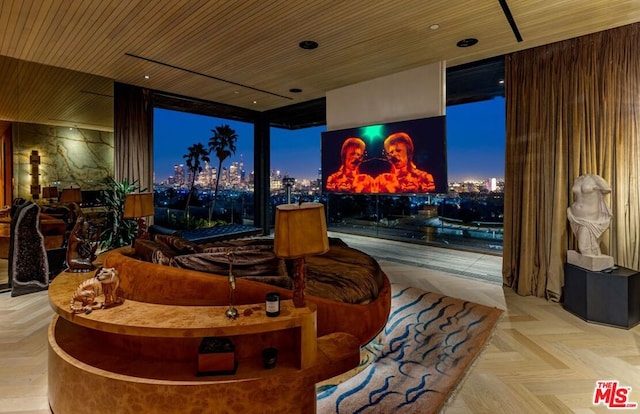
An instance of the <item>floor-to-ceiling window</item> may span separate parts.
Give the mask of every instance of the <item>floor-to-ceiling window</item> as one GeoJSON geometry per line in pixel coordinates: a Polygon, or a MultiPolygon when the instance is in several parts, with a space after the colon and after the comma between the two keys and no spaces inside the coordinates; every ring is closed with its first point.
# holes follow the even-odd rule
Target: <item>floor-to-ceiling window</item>
{"type": "MultiPolygon", "coordinates": [[[[488,81],[482,80],[480,91],[475,76],[489,76],[498,80],[503,78],[503,66],[495,60],[476,69],[466,67],[450,80],[448,71],[446,125],[447,183],[440,192],[396,195],[359,195],[331,194],[322,191],[321,154],[323,126],[294,129],[270,128],[269,215],[267,222],[272,223],[276,204],[316,200],[326,205],[329,230],[429,244],[501,253],[502,248],[503,192],[505,133],[505,103],[502,83],[487,93],[488,81]]],[[[238,148],[233,158],[227,159],[221,170],[221,184],[216,203],[215,217],[227,222],[251,223],[253,218],[253,124],[156,108],[154,135],[155,147],[154,170],[157,205],[168,212],[184,210],[190,182],[184,156],[192,145],[201,142],[205,148],[215,126],[228,123],[239,132],[238,148]],[[172,144],[165,147],[164,140],[172,144]]],[[[211,157],[210,165],[203,166],[203,172],[197,174],[195,198],[190,209],[207,211],[212,199],[212,172],[216,165],[215,157],[211,157]]],[[[162,212],[156,212],[156,223],[163,221],[162,212]]],[[[250,118],[256,114],[243,114],[250,118]]]]}
{"type": "Polygon", "coordinates": [[[452,106],[447,108],[446,121],[448,180],[449,193],[402,195],[353,195],[331,194],[327,197],[328,207],[328,227],[332,230],[400,240],[499,253],[502,251],[505,130],[505,109],[503,96],[489,100],[452,106]]]}
{"type": "Polygon", "coordinates": [[[213,222],[252,224],[253,220],[253,178],[254,128],[252,123],[243,122],[159,108],[154,109],[154,198],[156,206],[155,223],[175,228],[185,225],[183,217],[188,198],[190,215],[196,226],[209,225],[209,215],[213,222]],[[220,168],[220,160],[215,151],[210,151],[209,141],[217,127],[227,125],[236,133],[235,150],[224,159],[220,168]],[[195,170],[189,168],[187,160],[192,148],[197,148],[199,144],[203,145],[198,160],[199,168],[195,170]],[[218,183],[217,197],[215,197],[216,180],[218,183]],[[189,198],[189,192],[193,185],[194,190],[189,198]]]}
{"type": "Polygon", "coordinates": [[[271,144],[270,197],[270,211],[271,223],[273,223],[276,205],[286,203],[303,201],[324,202],[320,188],[321,173],[320,168],[320,159],[321,137],[322,132],[326,130],[325,126],[312,127],[292,130],[272,127],[270,131],[271,144]]]}
{"type": "Polygon", "coordinates": [[[329,230],[422,243],[500,253],[502,249],[505,130],[505,102],[502,96],[490,99],[447,107],[446,121],[448,186],[449,191],[442,193],[406,195],[364,195],[326,194],[321,191],[321,134],[327,128],[317,127],[290,131],[271,127],[271,213],[277,204],[302,201],[320,201],[326,204],[329,230]]]}

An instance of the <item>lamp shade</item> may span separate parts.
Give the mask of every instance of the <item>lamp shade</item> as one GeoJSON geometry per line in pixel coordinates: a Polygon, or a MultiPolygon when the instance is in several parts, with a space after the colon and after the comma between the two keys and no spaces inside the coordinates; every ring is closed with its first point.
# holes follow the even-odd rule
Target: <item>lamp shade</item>
{"type": "Polygon", "coordinates": [[[82,200],[82,196],[81,189],[79,188],[75,188],[71,187],[73,188],[67,188],[63,189],[61,195],[60,200],[61,202],[74,203],[80,203],[82,200]]]}
{"type": "Polygon", "coordinates": [[[274,244],[274,253],[280,258],[296,258],[308,255],[321,254],[327,252],[329,248],[326,221],[323,203],[303,203],[299,204],[285,204],[276,206],[274,244]]]}
{"type": "Polygon", "coordinates": [[[43,194],[43,198],[58,198],[58,188],[54,186],[45,186],[47,187],[43,187],[42,194],[43,194]]]}
{"type": "Polygon", "coordinates": [[[134,193],[132,194],[126,194],[123,217],[128,219],[145,217],[154,215],[153,193],[134,193]]]}

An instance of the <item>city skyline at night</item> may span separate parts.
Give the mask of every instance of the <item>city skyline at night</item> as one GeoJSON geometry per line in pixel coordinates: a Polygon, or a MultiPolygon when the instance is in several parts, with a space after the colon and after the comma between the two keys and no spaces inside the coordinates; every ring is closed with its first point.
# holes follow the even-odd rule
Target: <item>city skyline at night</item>
{"type": "MultiPolygon", "coordinates": [[[[500,97],[491,100],[447,107],[447,148],[448,182],[473,181],[504,177],[505,131],[505,117],[504,98],[500,97]]],[[[248,123],[156,108],[154,115],[154,174],[157,181],[162,181],[173,174],[174,166],[185,163],[183,155],[187,154],[187,147],[199,142],[206,146],[216,126],[228,124],[237,132],[236,153],[223,162],[223,168],[228,168],[234,162],[242,162],[248,176],[253,170],[253,125],[248,123]]],[[[271,129],[271,170],[276,170],[300,180],[317,178],[321,162],[321,133],[327,129],[323,126],[297,130],[271,129]]],[[[217,158],[212,154],[211,166],[215,168],[218,164],[217,158]]]]}

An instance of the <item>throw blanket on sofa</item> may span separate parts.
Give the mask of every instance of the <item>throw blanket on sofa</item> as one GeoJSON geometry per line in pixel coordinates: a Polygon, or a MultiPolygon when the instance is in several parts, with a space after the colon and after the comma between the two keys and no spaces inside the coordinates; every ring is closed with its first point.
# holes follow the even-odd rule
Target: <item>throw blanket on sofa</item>
{"type": "Polygon", "coordinates": [[[207,248],[203,252],[179,256],[175,256],[171,264],[173,266],[206,272],[220,274],[228,274],[230,265],[232,266],[233,274],[238,277],[268,275],[274,275],[283,276],[287,274],[280,269],[280,260],[273,254],[272,249],[267,246],[243,246],[234,248],[222,247],[207,248]]]}
{"type": "Polygon", "coordinates": [[[348,303],[367,303],[375,299],[378,295],[383,283],[382,272],[377,262],[371,257],[362,252],[344,245],[330,245],[330,251],[322,255],[311,256],[306,259],[307,267],[307,274],[306,293],[310,295],[328,298],[332,298],[348,303]]]}
{"type": "MultiPolygon", "coordinates": [[[[247,239],[196,245],[172,235],[157,235],[154,241],[137,240],[135,246],[137,256],[143,260],[161,264],[215,274],[224,276],[228,274],[230,254],[233,261],[233,271],[235,276],[291,289],[291,262],[277,258],[273,252],[273,239],[247,239]]],[[[349,247],[339,239],[330,239],[330,250],[323,255],[307,257],[307,273],[306,294],[330,299],[347,303],[360,304],[368,303],[377,297],[383,283],[382,272],[376,261],[364,253],[349,247]]]]}

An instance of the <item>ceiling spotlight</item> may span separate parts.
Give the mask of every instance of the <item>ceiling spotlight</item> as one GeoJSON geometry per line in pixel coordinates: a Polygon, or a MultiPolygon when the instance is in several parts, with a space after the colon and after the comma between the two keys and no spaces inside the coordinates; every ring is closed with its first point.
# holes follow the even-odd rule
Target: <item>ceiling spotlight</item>
{"type": "Polygon", "coordinates": [[[255,100],[254,99],[253,104],[257,104],[257,101],[255,100]]]}
{"type": "Polygon", "coordinates": [[[298,93],[302,92],[302,89],[298,88],[291,88],[289,91],[289,92],[294,93],[298,93]]]}
{"type": "Polygon", "coordinates": [[[318,43],[314,41],[310,40],[304,40],[299,43],[299,47],[303,49],[310,50],[315,49],[318,47],[318,43]]]}
{"type": "Polygon", "coordinates": [[[434,30],[436,30],[440,28],[439,24],[431,24],[433,25],[429,26],[429,29],[434,30]]]}
{"type": "Polygon", "coordinates": [[[478,39],[474,38],[467,38],[457,42],[457,46],[463,48],[472,46],[478,43],[478,39]]]}
{"type": "Polygon", "coordinates": [[[501,79],[497,82],[500,84],[504,84],[505,83],[504,79],[501,79]]]}

